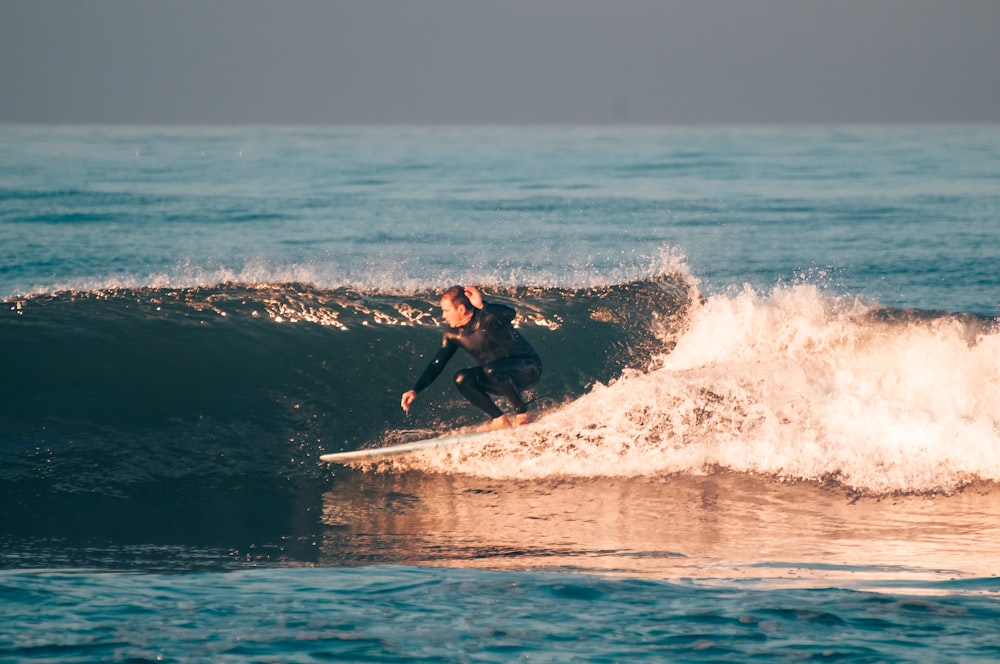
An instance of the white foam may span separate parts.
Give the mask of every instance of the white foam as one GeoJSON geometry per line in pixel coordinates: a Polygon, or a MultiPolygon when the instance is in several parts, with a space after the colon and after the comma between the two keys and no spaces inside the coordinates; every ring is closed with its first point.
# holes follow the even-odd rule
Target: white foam
{"type": "Polygon", "coordinates": [[[705,473],[719,468],[792,480],[833,480],[862,491],[877,493],[951,491],[974,479],[1000,481],[1000,335],[995,329],[975,331],[959,319],[893,321],[874,315],[874,308],[853,299],[828,296],[812,286],[800,285],[761,295],[751,290],[713,296],[695,310],[675,349],[649,372],[632,372],[609,385],[602,385],[532,427],[499,435],[484,449],[427,460],[433,468],[507,478],[562,476],[626,476],[705,473]]]}

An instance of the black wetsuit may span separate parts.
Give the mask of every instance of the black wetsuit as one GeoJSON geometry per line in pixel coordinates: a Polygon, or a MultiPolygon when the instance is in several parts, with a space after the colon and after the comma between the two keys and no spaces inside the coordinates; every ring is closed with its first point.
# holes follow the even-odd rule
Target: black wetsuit
{"type": "Polygon", "coordinates": [[[441,373],[445,365],[461,346],[475,358],[480,366],[459,370],[455,376],[455,383],[461,393],[472,403],[494,418],[504,415],[488,394],[495,394],[505,397],[514,408],[515,413],[527,412],[527,405],[522,398],[521,391],[533,386],[541,379],[542,363],[536,352],[511,324],[517,312],[512,307],[484,302],[482,309],[475,309],[471,320],[465,325],[458,328],[450,328],[444,333],[441,348],[412,388],[418,393],[432,383],[441,373]]]}

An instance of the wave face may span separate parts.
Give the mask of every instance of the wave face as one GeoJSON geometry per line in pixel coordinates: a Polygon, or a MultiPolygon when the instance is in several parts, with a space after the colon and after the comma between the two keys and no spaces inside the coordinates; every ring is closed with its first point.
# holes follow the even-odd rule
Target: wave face
{"type": "MultiPolygon", "coordinates": [[[[329,478],[329,467],[316,461],[320,453],[415,437],[479,421],[483,417],[459,397],[446,376],[463,366],[457,356],[446,374],[423,394],[408,418],[399,409],[399,395],[411,386],[440,342],[439,293],[428,291],[400,295],[317,288],[302,284],[228,284],[213,287],[115,289],[41,295],[5,301],[0,319],[0,351],[5,378],[0,387],[0,483],[7,519],[30,524],[41,503],[89,500],[100,506],[136,500],[150,510],[200,509],[205,499],[270,501],[306,483],[329,478]]],[[[651,321],[683,320],[690,287],[682,276],[587,289],[517,288],[493,290],[490,298],[517,306],[525,334],[546,361],[546,373],[535,397],[547,406],[576,399],[594,384],[608,382],[628,367],[644,367],[663,346],[651,321]]]]}
{"type": "MultiPolygon", "coordinates": [[[[421,398],[408,418],[399,410],[399,395],[411,385],[437,347],[440,331],[436,292],[384,293],[293,284],[233,284],[202,287],[117,289],[39,295],[5,301],[0,318],[0,351],[5,378],[0,386],[0,519],[7,531],[59,531],[114,529],[123,522],[147,539],[165,520],[261,522],[278,507],[296,512],[303,487],[330,481],[331,469],[316,460],[323,453],[417,438],[482,419],[442,376],[421,398]]],[[[603,287],[497,289],[490,297],[517,306],[523,331],[545,359],[546,371],[535,398],[547,415],[534,427],[498,433],[477,450],[431,455],[408,463],[423,469],[501,478],[661,476],[740,472],[791,481],[821,480],[869,493],[951,491],[977,480],[1000,481],[1000,335],[992,318],[883,308],[825,294],[811,286],[785,287],[764,295],[750,290],[702,298],[688,275],[677,274],[603,287]]]]}

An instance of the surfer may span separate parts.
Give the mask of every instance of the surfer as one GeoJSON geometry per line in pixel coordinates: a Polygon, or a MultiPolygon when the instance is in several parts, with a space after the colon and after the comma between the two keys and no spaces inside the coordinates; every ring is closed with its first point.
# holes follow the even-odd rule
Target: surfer
{"type": "Polygon", "coordinates": [[[407,412],[419,393],[436,379],[459,348],[463,348],[477,361],[479,366],[463,369],[457,372],[454,379],[457,388],[467,400],[487,413],[492,418],[487,429],[499,429],[531,422],[527,406],[521,393],[539,382],[542,369],[541,360],[533,348],[511,324],[517,313],[513,308],[500,304],[485,302],[477,287],[453,286],[445,291],[440,302],[442,313],[448,328],[443,335],[441,347],[413,387],[402,395],[401,406],[407,412]],[[503,396],[515,410],[513,423],[494,402],[490,395],[503,396]]]}

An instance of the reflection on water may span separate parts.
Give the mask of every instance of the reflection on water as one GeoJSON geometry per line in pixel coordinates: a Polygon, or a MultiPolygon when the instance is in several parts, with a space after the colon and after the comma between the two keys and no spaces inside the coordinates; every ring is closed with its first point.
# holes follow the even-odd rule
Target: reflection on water
{"type": "Polygon", "coordinates": [[[578,479],[535,481],[502,481],[460,475],[367,473],[345,469],[338,472],[332,488],[324,495],[319,565],[398,563],[496,569],[563,569],[670,579],[735,580],[814,585],[830,581],[864,587],[1000,574],[1000,520],[996,515],[1000,489],[994,485],[972,487],[957,496],[860,498],[839,489],[803,483],[786,484],[740,475],[684,476],[656,479],[578,479]]]}

